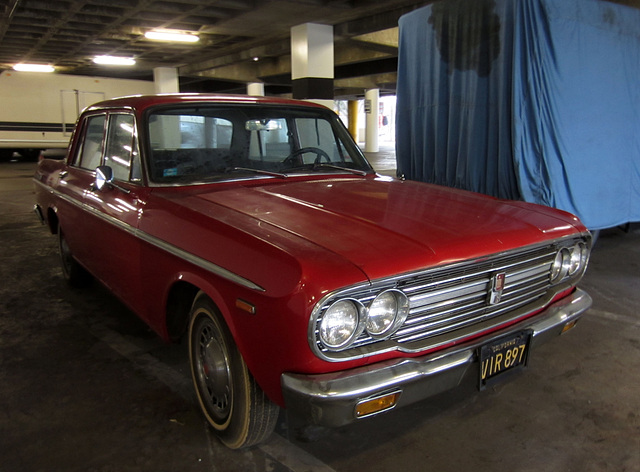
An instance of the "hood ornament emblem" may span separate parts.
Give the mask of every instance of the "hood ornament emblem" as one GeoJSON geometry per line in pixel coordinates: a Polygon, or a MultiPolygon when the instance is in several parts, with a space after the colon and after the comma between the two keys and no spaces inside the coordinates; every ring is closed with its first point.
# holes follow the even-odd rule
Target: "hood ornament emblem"
{"type": "Polygon", "coordinates": [[[494,305],[500,303],[504,289],[506,276],[506,272],[499,272],[501,273],[494,274],[491,281],[491,286],[489,294],[488,301],[490,305],[494,305]]]}

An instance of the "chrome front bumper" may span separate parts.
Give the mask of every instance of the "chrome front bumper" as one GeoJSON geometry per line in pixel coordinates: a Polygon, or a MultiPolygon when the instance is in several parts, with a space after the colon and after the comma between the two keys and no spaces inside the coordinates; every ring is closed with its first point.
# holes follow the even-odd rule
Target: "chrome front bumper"
{"type": "Polygon", "coordinates": [[[464,380],[479,382],[478,350],[482,346],[508,334],[524,330],[532,330],[531,349],[562,333],[565,326],[575,323],[592,304],[592,298],[585,292],[578,288],[574,293],[551,305],[542,312],[531,318],[505,329],[460,345],[421,357],[390,360],[345,371],[326,374],[306,375],[283,373],[281,380],[286,408],[300,414],[306,421],[326,426],[336,427],[356,421],[356,406],[363,401],[386,393],[401,392],[394,409],[431,397],[459,386],[464,380]]]}

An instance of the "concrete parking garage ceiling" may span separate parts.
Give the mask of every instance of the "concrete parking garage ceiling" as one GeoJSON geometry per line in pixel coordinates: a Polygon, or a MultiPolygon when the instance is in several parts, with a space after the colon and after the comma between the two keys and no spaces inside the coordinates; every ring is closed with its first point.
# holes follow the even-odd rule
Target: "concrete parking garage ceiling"
{"type": "MultiPolygon", "coordinates": [[[[401,15],[432,2],[428,1],[388,0],[57,0],[0,0],[0,69],[7,69],[20,62],[51,64],[61,73],[151,80],[154,67],[178,67],[182,91],[207,92],[244,92],[247,82],[264,81],[268,93],[288,93],[291,85],[290,28],[301,23],[312,22],[333,25],[335,40],[335,97],[359,95],[368,87],[390,92],[395,90],[397,58],[397,23],[401,15]],[[200,42],[193,44],[173,44],[148,40],[143,33],[156,29],[170,29],[199,34],[200,42]],[[91,59],[97,55],[110,55],[134,57],[137,65],[130,67],[108,67],[95,65],[91,59]]],[[[640,7],[640,0],[616,0],[617,3],[640,7]]]]}

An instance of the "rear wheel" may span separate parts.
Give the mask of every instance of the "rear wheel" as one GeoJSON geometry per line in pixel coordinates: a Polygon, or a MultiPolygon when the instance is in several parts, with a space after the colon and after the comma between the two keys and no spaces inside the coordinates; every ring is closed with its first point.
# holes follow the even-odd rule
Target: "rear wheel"
{"type": "Polygon", "coordinates": [[[251,446],[267,439],[274,430],[280,409],[269,400],[254,380],[240,354],[222,317],[210,299],[201,293],[196,299],[192,309],[189,327],[189,353],[192,376],[199,403],[206,418],[222,442],[230,448],[235,449],[251,446]]]}
{"type": "Polygon", "coordinates": [[[58,227],[58,242],[63,276],[69,285],[76,288],[82,288],[88,286],[92,280],[91,276],[75,259],[64,236],[62,229],[58,227]]]}

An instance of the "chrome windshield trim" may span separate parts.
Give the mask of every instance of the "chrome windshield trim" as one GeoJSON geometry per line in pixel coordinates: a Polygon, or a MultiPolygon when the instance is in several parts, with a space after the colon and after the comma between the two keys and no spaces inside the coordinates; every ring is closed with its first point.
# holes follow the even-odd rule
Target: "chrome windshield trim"
{"type": "Polygon", "coordinates": [[[206,271],[249,289],[261,292],[267,291],[263,287],[233,272],[185,250],[121,221],[114,217],[106,214],[86,204],[80,202],[56,190],[51,190],[53,194],[65,201],[87,211],[93,215],[112,225],[141,240],[177,257],[206,271]]]}

